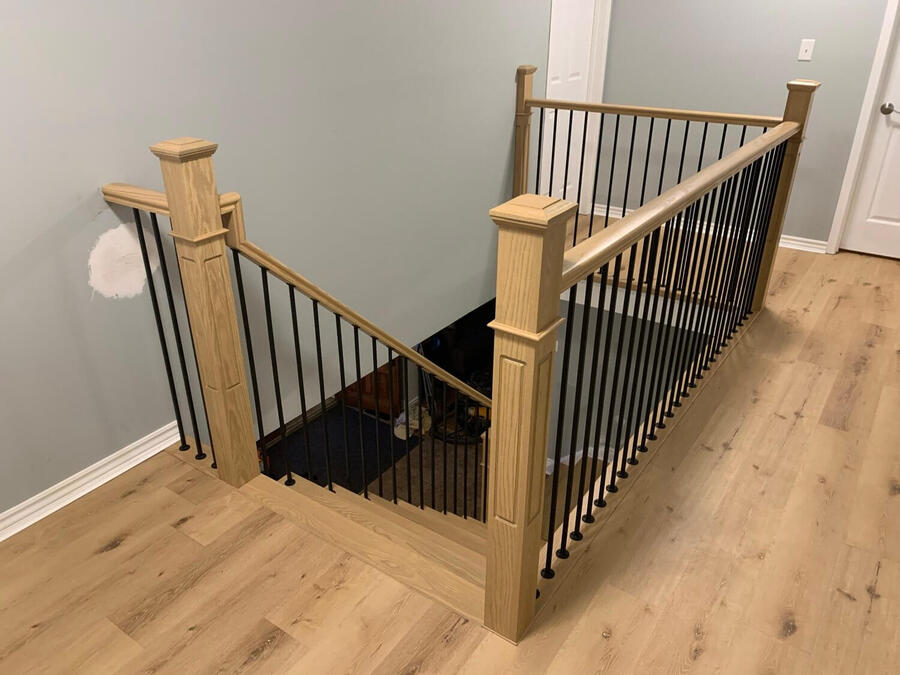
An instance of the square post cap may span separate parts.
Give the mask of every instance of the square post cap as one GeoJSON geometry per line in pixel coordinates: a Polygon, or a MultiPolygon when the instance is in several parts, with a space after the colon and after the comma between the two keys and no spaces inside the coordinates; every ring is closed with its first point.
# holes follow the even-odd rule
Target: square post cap
{"type": "Polygon", "coordinates": [[[498,226],[507,226],[543,230],[568,221],[577,208],[577,203],[547,196],[528,194],[523,194],[491,209],[488,214],[498,226]]]}

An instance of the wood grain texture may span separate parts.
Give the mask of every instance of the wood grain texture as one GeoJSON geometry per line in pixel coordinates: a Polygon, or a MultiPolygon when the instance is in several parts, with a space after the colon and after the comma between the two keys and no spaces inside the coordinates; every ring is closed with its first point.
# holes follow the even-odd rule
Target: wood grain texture
{"type": "Polygon", "coordinates": [[[710,111],[703,111],[668,108],[568,101],[537,98],[526,98],[525,103],[530,106],[557,109],[582,111],[667,119],[766,127],[775,127],[783,121],[781,117],[739,114],[710,111]]]}
{"type": "MultiPolygon", "coordinates": [[[[286,283],[294,286],[308,297],[316,300],[326,308],[341,315],[350,323],[359,327],[369,335],[375,337],[398,353],[483,406],[491,407],[491,399],[438,366],[295,271],[251,242],[247,241],[242,203],[239,193],[231,192],[219,195],[222,234],[228,247],[238,250],[249,259],[261,266],[286,283]]],[[[169,202],[165,193],[122,183],[112,183],[103,186],[102,191],[107,202],[131,207],[169,216],[169,202]]],[[[172,230],[177,239],[185,237],[190,242],[194,235],[172,230]]]]}
{"type": "Polygon", "coordinates": [[[524,673],[649,673],[664,672],[891,673],[900,659],[900,483],[896,416],[900,399],[900,262],[846,253],[830,256],[780,249],[763,310],[667,438],[656,441],[608,505],[609,517],[595,509],[597,534],[530,628],[518,647],[314,535],[212,477],[209,467],[172,447],[7,540],[0,547],[0,672],[177,673],[193,672],[524,673]],[[836,397],[844,398],[846,429],[831,424],[836,397]],[[847,380],[862,361],[854,396],[843,397],[847,380]]]}
{"type": "Polygon", "coordinates": [[[530,65],[523,65],[518,67],[516,75],[516,101],[514,130],[515,128],[515,140],[512,197],[524,194],[527,190],[527,183],[529,164],[531,109],[527,101],[533,94],[533,75],[537,68],[530,65]]]}
{"type": "Polygon", "coordinates": [[[711,165],[703,169],[627,215],[568,250],[565,254],[559,291],[563,292],[648,235],[708,191],[720,184],[782,142],[795,136],[802,128],[796,121],[785,121],[711,165]]]}
{"type": "Polygon", "coordinates": [[[184,292],[198,362],[212,444],[216,447],[219,478],[238,487],[260,473],[241,344],[224,237],[219,196],[216,187],[212,158],[216,145],[199,139],[179,138],[157,144],[151,149],[160,159],[184,292]]]}
{"type": "Polygon", "coordinates": [[[445,603],[469,618],[481,621],[484,601],[484,556],[402,516],[399,511],[392,512],[372,505],[366,500],[337,486],[334,493],[301,479],[291,489],[262,475],[241,487],[242,493],[319,537],[349,552],[407,585],[445,603]]]}
{"type": "Polygon", "coordinates": [[[786,122],[794,122],[800,125],[800,131],[787,142],[781,172],[768,225],[767,235],[760,264],[759,278],[752,303],[752,309],[757,312],[762,306],[772,271],[772,266],[782,233],[785,216],[795,175],[806,126],[811,109],[813,97],[821,83],[811,80],[793,80],[787,83],[788,94],[783,117],[786,122]]]}
{"type": "Polygon", "coordinates": [[[489,455],[487,524],[488,536],[484,624],[510,641],[521,639],[535,612],[536,561],[540,542],[539,530],[542,519],[544,461],[552,391],[553,357],[559,306],[557,287],[567,226],[574,220],[577,204],[552,198],[523,194],[489,212],[499,229],[498,244],[496,319],[490,324],[494,331],[492,447],[489,455]]]}

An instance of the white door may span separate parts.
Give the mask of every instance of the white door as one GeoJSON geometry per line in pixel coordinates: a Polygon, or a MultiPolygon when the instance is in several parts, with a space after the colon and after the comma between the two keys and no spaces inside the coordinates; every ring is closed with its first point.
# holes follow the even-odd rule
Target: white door
{"type": "Polygon", "coordinates": [[[872,118],[869,129],[869,137],[861,159],[859,177],[851,200],[847,224],[840,248],[896,258],[900,258],[900,52],[896,28],[891,46],[886,57],[884,75],[879,94],[871,111],[872,118]]]}
{"type": "MultiPolygon", "coordinates": [[[[546,92],[546,98],[570,101],[600,100],[605,60],[610,0],[554,0],[552,4],[546,92]]],[[[584,131],[584,113],[576,112],[572,118],[571,144],[568,142],[570,111],[559,111],[557,120],[552,110],[544,112],[540,193],[550,192],[551,162],[552,154],[552,191],[554,196],[575,200],[584,131]],[[553,141],[554,123],[556,127],[555,147],[553,141]],[[565,170],[568,154],[568,176],[565,170]]],[[[585,144],[586,155],[591,156],[591,148],[596,146],[596,130],[591,127],[588,131],[588,140],[585,144]]],[[[583,182],[589,186],[592,179],[593,165],[586,161],[583,182]]],[[[582,197],[589,191],[583,186],[582,197]]]]}

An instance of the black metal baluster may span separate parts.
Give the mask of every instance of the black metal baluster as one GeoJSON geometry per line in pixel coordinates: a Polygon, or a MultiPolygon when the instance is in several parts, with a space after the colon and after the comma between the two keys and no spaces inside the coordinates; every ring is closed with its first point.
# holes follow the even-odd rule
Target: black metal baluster
{"type": "Polygon", "coordinates": [[[244,332],[244,339],[246,344],[249,367],[253,392],[254,408],[257,425],[258,441],[258,448],[267,469],[269,468],[268,456],[263,445],[265,436],[263,425],[258,381],[248,315],[239,254],[237,250],[232,250],[233,258],[244,332]]]}
{"type": "MultiPolygon", "coordinates": [[[[362,475],[363,493],[365,498],[368,498],[368,479],[363,426],[363,418],[362,397],[363,389],[361,369],[359,341],[359,326],[353,325],[356,374],[358,424],[359,428],[360,456],[362,475]]],[[[376,423],[376,435],[377,433],[377,421],[376,423]]]]}
{"type": "Polygon", "coordinates": [[[572,127],[574,111],[569,110],[569,114],[568,127],[566,145],[566,150],[564,171],[563,192],[563,199],[566,195],[568,186],[568,174],[570,162],[571,145],[572,127]]]}
{"type": "MultiPolygon", "coordinates": [[[[660,229],[662,229],[659,260],[657,264],[657,276],[651,313],[651,331],[647,341],[653,340],[653,331],[656,331],[647,387],[647,397],[644,406],[644,424],[638,451],[647,451],[647,440],[656,440],[657,421],[664,429],[664,424],[656,417],[659,408],[658,385],[664,365],[663,337],[667,330],[663,320],[667,313],[671,281],[665,277],[666,266],[663,256],[669,248],[674,252],[676,245],[669,242],[676,235],[672,226],[674,219],[664,224],[660,229]],[[664,299],[660,305],[660,296],[664,299]]],[[[648,358],[650,352],[648,344],[648,358]]]]}
{"type": "MultiPolygon", "coordinates": [[[[478,519],[479,489],[479,440],[475,439],[473,445],[474,460],[473,469],[473,518],[478,519]]],[[[476,401],[473,403],[476,412],[475,417],[480,418],[479,412],[482,405],[476,401]]],[[[481,429],[480,422],[476,428],[481,429]]]]}
{"type": "Polygon", "coordinates": [[[604,220],[604,230],[608,225],[611,203],[612,192],[614,181],[617,152],[618,135],[620,122],[620,115],[617,114],[615,120],[613,148],[611,157],[610,174],[606,202],[606,206],[604,220]]]}
{"type": "Polygon", "coordinates": [[[489,472],[489,456],[490,448],[489,437],[490,427],[485,429],[484,436],[483,454],[484,467],[482,483],[482,521],[486,522],[487,518],[488,508],[487,502],[488,498],[489,472]]]}
{"type": "MultiPolygon", "coordinates": [[[[598,423],[595,433],[595,456],[598,454],[601,430],[605,428],[603,455],[600,478],[600,488],[598,498],[592,503],[599,507],[606,507],[605,492],[607,469],[611,466],[609,457],[615,400],[615,387],[616,375],[613,376],[609,406],[605,404],[605,394],[609,362],[611,355],[612,339],[615,323],[617,299],[621,273],[622,253],[615,258],[610,290],[609,323],[605,339],[604,354],[601,377],[601,386],[598,402],[601,412],[605,407],[607,411],[605,427],[602,425],[603,419],[602,413],[598,418],[598,423]]],[[[592,465],[592,471],[591,490],[593,487],[595,469],[592,465]]],[[[620,361],[621,352],[617,349],[616,356],[616,363],[620,361]]]]}
{"type": "Polygon", "coordinates": [[[696,201],[677,214],[674,221],[670,221],[669,226],[673,228],[670,255],[665,267],[665,293],[663,303],[665,317],[660,326],[663,331],[662,340],[661,361],[655,389],[654,401],[658,401],[654,414],[654,428],[665,428],[664,417],[672,417],[673,413],[666,408],[667,384],[670,380],[671,369],[674,358],[674,326],[673,321],[676,303],[675,292],[676,292],[678,271],[686,258],[686,248],[688,227],[686,223],[695,207],[696,201]]]}
{"type": "Polygon", "coordinates": [[[344,448],[346,479],[346,487],[350,487],[352,483],[351,480],[349,450],[349,436],[347,427],[346,388],[346,383],[342,336],[341,321],[340,314],[334,313],[335,319],[339,368],[339,372],[341,392],[340,396],[341,400],[343,436],[344,448]]]}
{"type": "Polygon", "coordinates": [[[308,408],[306,400],[298,319],[295,296],[295,288],[289,284],[289,297],[292,322],[292,328],[294,343],[299,395],[301,407],[301,417],[304,442],[304,454],[306,462],[306,478],[311,479],[313,475],[312,468],[310,435],[309,431],[308,408]]]}
{"type": "Polygon", "coordinates": [[[775,165],[768,194],[766,198],[767,202],[766,210],[763,216],[762,227],[757,255],[752,273],[753,279],[746,302],[745,312],[750,313],[753,300],[759,280],[759,275],[762,259],[765,249],[765,243],[768,236],[771,216],[783,166],[783,162],[786,146],[784,142],[775,150],[776,154],[775,165]]]}
{"type": "MultiPolygon", "coordinates": [[[[636,289],[635,313],[632,325],[632,342],[634,335],[634,327],[637,322],[641,294],[643,294],[644,303],[636,352],[638,361],[635,365],[633,383],[630,389],[630,400],[625,424],[626,434],[623,447],[623,462],[627,455],[626,448],[630,433],[632,440],[632,450],[631,455],[627,460],[629,464],[637,464],[636,453],[634,449],[636,445],[637,433],[633,428],[636,400],[638,396],[638,383],[642,381],[641,374],[641,360],[648,310],[650,302],[650,288],[655,260],[656,249],[655,245],[658,240],[658,229],[649,235],[652,241],[642,244],[641,261],[641,270],[639,274],[639,282],[636,289]],[[647,260],[649,254],[651,259],[647,260]]],[[[646,188],[652,144],[654,118],[650,118],[644,168],[642,178],[639,201],[642,206],[646,195],[646,188]]]]}
{"type": "Polygon", "coordinates": [[[392,482],[392,501],[396,504],[398,500],[397,493],[397,471],[396,466],[397,462],[394,437],[394,423],[395,419],[394,410],[394,367],[393,350],[389,345],[387,348],[388,370],[389,376],[388,380],[389,394],[389,412],[390,448],[392,482]]]}
{"type": "MultiPolygon", "coordinates": [[[[594,521],[590,508],[593,491],[593,484],[596,472],[592,471],[590,494],[587,501],[588,511],[582,516],[585,490],[586,471],[589,460],[595,466],[597,451],[591,453],[593,459],[588,458],[595,411],[594,403],[597,386],[597,374],[600,358],[601,335],[604,323],[605,283],[605,267],[595,320],[588,394],[585,425],[582,443],[582,460],[579,480],[578,497],[576,504],[576,519],[571,538],[577,541],[582,538],[580,527],[581,522],[589,523],[594,521]]],[[[594,275],[590,274],[586,281],[589,286],[593,286],[594,275]]]]}
{"type": "MultiPolygon", "coordinates": [[[[630,249],[626,280],[626,286],[623,296],[623,306],[619,330],[619,334],[611,393],[611,410],[615,408],[616,398],[621,362],[621,354],[629,309],[635,262],[638,251],[636,243],[630,249]]],[[[637,117],[633,117],[622,203],[623,218],[627,212],[627,204],[632,170],[634,143],[635,145],[637,117]]],[[[617,491],[615,483],[617,461],[619,456],[619,444],[623,421],[625,396],[622,396],[616,421],[617,428],[613,450],[612,476],[610,482],[612,489],[606,488],[611,492],[617,491]]],[[[633,345],[633,341],[628,346],[629,358],[633,345]]],[[[626,368],[625,379],[629,376],[626,368]]],[[[607,439],[608,445],[609,433],[608,428],[607,439]]],[[[627,380],[623,385],[623,391],[626,384],[627,380]]]]}
{"type": "Polygon", "coordinates": [[[553,126],[551,146],[551,156],[550,160],[548,194],[552,196],[552,192],[554,173],[556,149],[557,126],[559,113],[559,109],[554,109],[553,116],[553,126]]]}
{"type": "MultiPolygon", "coordinates": [[[[709,322],[713,309],[713,296],[716,280],[719,274],[723,224],[722,218],[730,201],[730,193],[733,183],[733,177],[729,177],[724,183],[717,187],[719,191],[719,198],[715,213],[711,220],[709,227],[709,238],[712,243],[712,249],[704,280],[704,288],[702,292],[703,303],[698,332],[698,348],[699,352],[696,366],[689,381],[689,386],[694,384],[696,379],[703,379],[702,370],[707,368],[706,361],[704,357],[707,347],[709,322]]],[[[722,160],[728,128],[728,124],[723,124],[717,159],[722,160]]]]}
{"type": "Polygon", "coordinates": [[[579,215],[581,202],[582,186],[584,167],[584,163],[586,147],[586,138],[588,122],[588,112],[584,111],[584,117],[583,130],[581,148],[581,155],[579,169],[577,189],[577,198],[578,208],[575,215],[574,227],[572,245],[574,246],[577,242],[577,238],[579,222],[579,215]]]}
{"type": "Polygon", "coordinates": [[[543,139],[545,108],[540,108],[540,117],[538,139],[538,147],[536,171],[535,194],[541,195],[540,185],[543,145],[543,139]]]}
{"type": "Polygon", "coordinates": [[[695,202],[691,218],[688,223],[688,231],[687,256],[683,264],[679,266],[680,278],[676,288],[681,293],[675,325],[675,344],[673,350],[673,358],[672,367],[667,383],[669,387],[668,394],[668,409],[671,413],[673,407],[681,407],[680,398],[687,393],[681,391],[680,380],[685,360],[686,338],[691,289],[693,283],[700,246],[702,243],[699,231],[705,212],[708,200],[708,193],[695,202]]]}
{"type": "Polygon", "coordinates": [[[687,388],[696,386],[695,380],[704,378],[701,371],[704,364],[703,357],[706,347],[708,316],[711,310],[712,302],[712,290],[717,272],[721,237],[718,231],[724,207],[728,202],[731,183],[730,178],[712,190],[716,204],[714,211],[711,207],[706,236],[708,258],[702,266],[703,271],[703,285],[695,302],[699,303],[699,310],[693,331],[691,352],[694,356],[695,362],[685,373],[687,388]]]}
{"type": "MultiPolygon", "coordinates": [[[[185,356],[183,348],[181,333],[176,313],[168,270],[166,255],[163,248],[156,213],[150,212],[150,218],[161,269],[167,303],[172,323],[175,342],[188,405],[188,409],[195,441],[198,446],[202,443],[198,427],[191,387],[188,375],[185,356]]],[[[185,451],[190,448],[183,440],[180,450],[185,451]]]]}
{"type": "Polygon", "coordinates": [[[421,366],[417,365],[417,379],[419,394],[419,398],[417,403],[419,447],[419,470],[418,474],[419,480],[419,505],[421,509],[425,509],[424,482],[424,453],[425,431],[423,423],[423,406],[424,384],[423,375],[421,366]]]}
{"type": "Polygon", "coordinates": [[[407,489],[406,494],[408,503],[413,504],[412,491],[411,466],[412,458],[410,447],[410,419],[409,396],[408,371],[408,360],[402,356],[402,393],[404,401],[405,425],[406,472],[406,477],[407,489]]]}
{"type": "Polygon", "coordinates": [[[261,273],[268,338],[276,402],[276,408],[278,417],[281,439],[281,453],[287,479],[285,484],[290,485],[295,484],[292,474],[285,441],[287,437],[285,421],[283,411],[283,404],[280,386],[272,316],[268,283],[268,273],[266,268],[260,267],[261,273]]]}
{"type": "Polygon", "coordinates": [[[326,414],[327,416],[326,398],[324,386],[324,375],[320,329],[318,308],[319,304],[317,300],[312,300],[315,340],[316,347],[320,400],[320,410],[322,417],[322,423],[325,447],[325,461],[327,486],[330,491],[333,491],[333,481],[331,469],[330,444],[326,414]]]}
{"type": "Polygon", "coordinates": [[[464,426],[463,427],[464,438],[463,461],[463,517],[468,518],[468,462],[469,458],[468,449],[468,398],[463,395],[464,426]]]}
{"type": "MultiPolygon", "coordinates": [[[[607,449],[604,447],[600,479],[600,494],[594,500],[594,487],[597,482],[597,465],[600,455],[600,435],[603,429],[603,412],[609,408],[605,404],[607,376],[609,372],[609,359],[612,346],[612,335],[616,312],[616,297],[619,287],[619,275],[622,263],[622,257],[620,253],[613,265],[613,277],[610,286],[610,294],[608,320],[604,322],[606,326],[603,349],[603,364],[600,368],[600,378],[597,390],[597,424],[594,430],[594,450],[591,456],[591,476],[588,482],[588,504],[601,507],[606,506],[604,486],[606,485],[606,469],[609,459],[607,449]]],[[[606,284],[609,271],[608,261],[601,270],[599,312],[605,312],[604,305],[604,299],[606,295],[606,284]]],[[[593,516],[589,512],[580,518],[584,522],[592,522],[593,516]]],[[[609,415],[605,424],[610,425],[609,415]]]]}
{"type": "Polygon", "coordinates": [[[550,506],[545,565],[540,574],[545,578],[552,578],[555,574],[552,568],[553,545],[555,538],[555,523],[558,494],[559,471],[561,460],[566,404],[566,396],[571,348],[572,324],[574,314],[577,285],[570,287],[568,299],[564,349],[557,421],[556,438],[553,463],[553,470],[551,488],[550,506]]]}
{"type": "Polygon", "coordinates": [[[447,495],[448,491],[447,486],[447,385],[442,381],[442,424],[443,450],[442,473],[443,513],[447,514],[447,495]]]}
{"type": "Polygon", "coordinates": [[[700,287],[701,278],[705,281],[708,277],[708,266],[707,255],[709,251],[709,236],[711,229],[712,213],[717,202],[719,194],[717,186],[704,196],[703,206],[701,212],[699,242],[699,259],[696,264],[696,269],[689,293],[686,297],[690,303],[689,313],[686,321],[685,354],[679,374],[679,381],[676,386],[682,396],[688,396],[688,389],[697,386],[692,382],[691,374],[695,372],[695,365],[697,342],[699,335],[699,320],[702,300],[700,287]]]}
{"type": "Polygon", "coordinates": [[[373,384],[373,390],[375,410],[375,432],[376,450],[378,493],[379,497],[384,497],[383,486],[383,465],[381,457],[380,438],[380,434],[381,414],[378,395],[379,384],[378,379],[377,339],[373,336],[371,336],[373,368],[372,372],[373,384]]]}
{"type": "Polygon", "coordinates": [[[739,232],[740,214],[747,190],[749,178],[749,167],[745,167],[737,174],[729,210],[726,218],[727,226],[726,240],[721,277],[716,294],[716,302],[717,310],[710,342],[708,362],[716,362],[716,355],[720,354],[725,332],[727,328],[727,294],[739,232]]]}
{"type": "Polygon", "coordinates": [[[163,358],[180,440],[180,450],[188,449],[183,428],[182,418],[177,396],[175,384],[158,301],[150,263],[139,210],[133,209],[136,226],[141,252],[146,277],[163,358]]]}
{"type": "MultiPolygon", "coordinates": [[[[649,255],[646,267],[646,277],[643,284],[644,303],[638,340],[637,351],[639,362],[636,367],[635,384],[629,410],[627,428],[631,434],[631,451],[628,463],[633,465],[638,463],[636,455],[639,444],[639,432],[642,425],[641,416],[644,404],[644,395],[649,377],[650,357],[651,353],[650,342],[650,335],[652,318],[649,314],[651,303],[655,306],[657,296],[652,293],[653,277],[656,269],[660,235],[660,229],[658,228],[650,234],[649,255]],[[644,349],[645,336],[647,340],[647,345],[644,349]]],[[[644,446],[641,440],[640,445],[644,446]]]]}
{"type": "MultiPolygon", "coordinates": [[[[686,148],[689,136],[690,126],[690,120],[685,120],[681,153],[678,166],[676,185],[681,183],[686,155],[686,148]]],[[[667,260],[667,264],[670,265],[674,264],[674,256],[667,253],[663,257],[667,260]]],[[[680,213],[676,221],[679,228],[681,225],[680,213]]],[[[673,238],[669,243],[675,243],[673,238]]]]}
{"type": "MultiPolygon", "coordinates": [[[[576,384],[570,438],[569,456],[564,503],[562,530],[560,537],[560,548],[556,553],[557,557],[563,558],[568,557],[567,545],[568,537],[568,526],[577,454],[577,443],[585,362],[593,287],[592,283],[588,282],[585,286],[585,293],[581,324],[579,350],[576,374],[576,384]]],[[[574,540],[578,540],[581,536],[577,526],[572,533],[574,540]]],[[[582,455],[582,465],[586,464],[586,457],[583,450],[582,455]]],[[[579,504],[583,500],[580,493],[576,498],[579,504]]],[[[560,386],[568,386],[565,381],[560,386]]]]}
{"type": "MultiPolygon", "coordinates": [[[[619,454],[619,443],[623,419],[622,405],[619,406],[619,412],[616,418],[616,436],[612,438],[612,416],[616,406],[620,369],[622,362],[622,352],[624,345],[626,326],[629,309],[629,304],[635,260],[637,253],[637,246],[635,243],[629,250],[629,257],[626,275],[626,285],[623,295],[623,309],[620,315],[618,342],[611,386],[610,423],[607,428],[605,455],[605,461],[610,442],[612,442],[613,454],[609,482],[606,488],[608,492],[615,492],[619,489],[616,484],[618,458],[619,454]]],[[[624,395],[621,400],[624,404],[624,395]]]]}
{"type": "Polygon", "coordinates": [[[600,124],[598,134],[598,144],[595,162],[592,196],[592,202],[591,211],[589,217],[589,228],[588,237],[592,236],[593,232],[593,225],[596,208],[596,199],[599,174],[599,167],[602,149],[603,131],[605,114],[600,113],[600,124]]]}
{"type": "Polygon", "coordinates": [[[725,260],[725,256],[729,235],[728,220],[734,204],[738,182],[737,174],[728,178],[723,187],[720,211],[716,216],[714,223],[716,228],[715,239],[715,255],[706,311],[706,316],[702,325],[703,343],[701,349],[702,356],[700,360],[702,365],[698,369],[698,375],[701,371],[708,370],[714,344],[713,335],[713,328],[718,317],[719,309],[719,289],[725,260]]]}
{"type": "MultiPolygon", "coordinates": [[[[596,447],[591,461],[592,469],[592,477],[590,481],[590,494],[587,502],[589,511],[582,516],[584,500],[585,483],[589,445],[594,418],[594,396],[596,389],[596,379],[599,356],[600,335],[603,323],[606,281],[608,266],[604,265],[602,269],[601,290],[595,322],[595,334],[592,355],[592,361],[585,427],[583,438],[582,460],[580,472],[575,524],[571,538],[578,541],[581,536],[580,522],[593,522],[590,505],[592,498],[596,467],[596,447]]],[[[601,116],[591,198],[591,207],[589,219],[589,236],[592,236],[599,172],[599,164],[602,148],[603,116],[601,112],[601,116]]],[[[585,281],[588,286],[593,287],[595,274],[591,273],[585,281]]]]}
{"type": "Polygon", "coordinates": [[[778,181],[780,177],[784,143],[769,151],[770,159],[769,169],[761,196],[761,204],[757,219],[754,249],[750,265],[749,276],[745,292],[742,313],[742,321],[751,313],[753,298],[757,284],[759,271],[768,233],[770,216],[778,181]]]}

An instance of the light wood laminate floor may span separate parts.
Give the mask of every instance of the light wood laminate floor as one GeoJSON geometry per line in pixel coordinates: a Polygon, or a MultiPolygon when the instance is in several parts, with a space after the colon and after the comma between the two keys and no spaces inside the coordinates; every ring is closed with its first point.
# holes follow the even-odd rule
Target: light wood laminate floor
{"type": "Polygon", "coordinates": [[[812,673],[884,673],[900,671],[900,262],[845,253],[829,256],[781,249],[767,306],[670,435],[642,459],[644,466],[603,526],[585,530],[593,542],[537,618],[528,637],[516,647],[300,529],[171,452],[159,454],[0,545],[0,673],[409,672],[812,673]]]}

